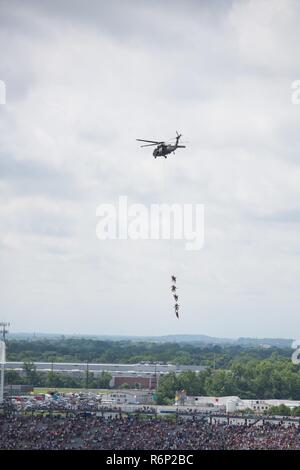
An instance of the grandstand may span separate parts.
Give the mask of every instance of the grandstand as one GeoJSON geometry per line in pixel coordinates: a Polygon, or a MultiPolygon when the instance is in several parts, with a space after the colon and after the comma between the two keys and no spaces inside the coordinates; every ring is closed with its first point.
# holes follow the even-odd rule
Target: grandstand
{"type": "Polygon", "coordinates": [[[285,450],[300,449],[300,443],[299,424],[291,423],[286,426],[269,422],[245,424],[222,422],[209,422],[203,419],[182,420],[148,418],[142,419],[138,417],[117,415],[113,418],[90,415],[71,417],[53,416],[25,416],[13,415],[5,417],[0,417],[0,449],[47,449],[54,450],[67,449],[122,450],[126,449],[141,450],[215,450],[228,449],[239,450],[262,449],[276,449],[285,450]]]}

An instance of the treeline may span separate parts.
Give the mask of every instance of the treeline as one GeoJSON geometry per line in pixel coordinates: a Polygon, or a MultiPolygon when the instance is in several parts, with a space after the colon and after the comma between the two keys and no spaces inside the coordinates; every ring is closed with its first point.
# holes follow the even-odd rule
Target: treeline
{"type": "MultiPolygon", "coordinates": [[[[285,399],[300,400],[300,366],[294,364],[288,359],[274,355],[270,358],[263,360],[236,361],[231,368],[226,370],[209,368],[199,373],[191,371],[185,371],[177,375],[172,372],[159,378],[157,393],[157,404],[173,404],[177,390],[186,390],[188,396],[238,396],[243,399],[285,399]]],[[[91,388],[108,388],[111,377],[109,373],[103,372],[99,375],[95,375],[87,370],[85,374],[77,377],[64,373],[46,372],[37,372],[35,365],[31,362],[24,362],[22,375],[12,370],[7,370],[5,376],[5,384],[29,384],[36,387],[91,388]]]]}
{"type": "Polygon", "coordinates": [[[169,404],[174,403],[175,391],[185,389],[188,395],[195,396],[238,396],[243,399],[287,399],[300,400],[300,365],[294,365],[290,359],[285,358],[281,358],[274,353],[270,358],[263,360],[252,359],[244,360],[236,360],[231,366],[230,370],[215,370],[210,368],[200,373],[196,373],[191,371],[185,371],[178,375],[174,373],[170,373],[160,378],[158,386],[158,391],[157,396],[159,404],[169,404]]]}
{"type": "Polygon", "coordinates": [[[245,348],[241,346],[220,346],[194,345],[183,343],[162,343],[119,341],[104,341],[80,338],[63,338],[52,340],[48,339],[32,340],[12,340],[7,343],[7,361],[75,362],[118,363],[161,362],[182,365],[204,365],[224,369],[230,368],[233,362],[237,359],[244,361],[251,359],[256,360],[263,360],[269,358],[275,353],[280,357],[290,358],[292,349],[266,348],[245,348]]]}
{"type": "Polygon", "coordinates": [[[270,410],[265,411],[265,414],[271,415],[284,416],[300,416],[300,406],[291,409],[287,406],[283,404],[282,404],[278,406],[273,406],[268,409],[270,410]]]}
{"type": "Polygon", "coordinates": [[[91,372],[78,377],[56,372],[38,373],[32,361],[60,362],[137,363],[142,361],[192,365],[204,365],[208,368],[199,374],[189,371],[177,375],[170,373],[160,378],[157,393],[158,404],[173,403],[176,391],[184,388],[189,395],[226,396],[234,395],[246,399],[289,399],[300,400],[300,366],[292,363],[291,358],[292,349],[266,348],[244,348],[240,346],[217,346],[164,343],[121,341],[106,341],[78,338],[62,338],[58,340],[11,340],[7,345],[7,361],[19,361],[24,363],[24,373],[21,377],[14,371],[6,371],[6,383],[25,383],[43,387],[69,387],[108,388],[111,375],[106,373],[94,376],[91,372]]]}
{"type": "Polygon", "coordinates": [[[101,389],[105,389],[109,388],[109,384],[112,377],[108,372],[104,371],[100,374],[95,375],[87,370],[83,375],[76,376],[61,372],[57,373],[52,371],[46,372],[38,372],[33,362],[24,362],[22,373],[12,370],[7,370],[5,373],[5,384],[8,385],[12,384],[16,385],[20,384],[29,385],[36,387],[63,388],[78,388],[101,389]]]}

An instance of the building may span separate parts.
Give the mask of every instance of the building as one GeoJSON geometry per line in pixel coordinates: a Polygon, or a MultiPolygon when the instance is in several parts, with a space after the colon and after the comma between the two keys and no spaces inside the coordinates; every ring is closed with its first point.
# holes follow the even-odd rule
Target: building
{"type": "Polygon", "coordinates": [[[186,406],[196,406],[200,408],[218,410],[222,411],[226,410],[227,413],[231,413],[243,411],[247,409],[251,409],[256,414],[262,414],[266,412],[273,406],[279,406],[283,404],[291,409],[300,406],[300,401],[294,400],[280,400],[272,399],[268,400],[254,399],[240,399],[239,397],[235,396],[218,397],[196,396],[195,397],[189,396],[186,401],[186,406]]]}
{"type": "Polygon", "coordinates": [[[109,406],[111,405],[142,404],[153,404],[153,400],[152,393],[148,391],[144,390],[126,390],[122,391],[117,391],[101,394],[101,404],[109,406]]]}
{"type": "Polygon", "coordinates": [[[242,409],[247,409],[247,408],[251,409],[256,413],[263,413],[267,411],[272,405],[268,404],[265,400],[241,400],[242,403],[240,404],[239,408],[242,409]]]}
{"type": "Polygon", "coordinates": [[[157,379],[155,375],[146,376],[144,375],[116,375],[118,376],[113,376],[110,382],[110,388],[121,388],[127,385],[129,389],[130,388],[139,389],[156,389],[157,379]]]}

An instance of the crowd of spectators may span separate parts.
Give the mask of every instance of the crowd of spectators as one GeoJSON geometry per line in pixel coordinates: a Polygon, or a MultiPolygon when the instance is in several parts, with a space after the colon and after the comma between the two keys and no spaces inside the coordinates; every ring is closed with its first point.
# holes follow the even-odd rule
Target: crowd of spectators
{"type": "Polygon", "coordinates": [[[145,418],[141,419],[135,416],[123,417],[119,415],[113,418],[93,415],[68,417],[56,416],[36,416],[16,414],[9,416],[0,416],[0,449],[48,449],[52,450],[69,449],[87,449],[122,450],[126,449],[141,450],[203,450],[240,449],[244,450],[253,449],[300,449],[300,436],[299,427],[293,424],[286,426],[266,422],[262,425],[234,425],[226,423],[211,423],[204,420],[190,419],[192,420],[145,418]]]}

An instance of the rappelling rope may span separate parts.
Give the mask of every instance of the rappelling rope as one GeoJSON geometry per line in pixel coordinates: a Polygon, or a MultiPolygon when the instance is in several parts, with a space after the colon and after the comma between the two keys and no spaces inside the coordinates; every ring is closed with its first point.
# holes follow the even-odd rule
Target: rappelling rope
{"type": "MultiPolygon", "coordinates": [[[[173,244],[176,242],[173,240],[174,232],[174,228],[172,224],[171,228],[170,235],[168,242],[169,260],[168,264],[169,266],[168,272],[169,270],[169,278],[171,282],[170,288],[173,301],[174,310],[177,318],[179,318],[179,309],[177,285],[176,284],[177,279],[175,273],[173,255],[173,244]]],[[[162,199],[161,203],[165,203],[170,204],[170,197],[167,201],[167,188],[168,190],[167,184],[168,180],[167,171],[167,166],[169,162],[163,158],[161,163],[163,167],[162,170],[162,199]]]]}

